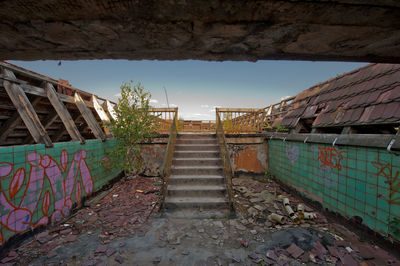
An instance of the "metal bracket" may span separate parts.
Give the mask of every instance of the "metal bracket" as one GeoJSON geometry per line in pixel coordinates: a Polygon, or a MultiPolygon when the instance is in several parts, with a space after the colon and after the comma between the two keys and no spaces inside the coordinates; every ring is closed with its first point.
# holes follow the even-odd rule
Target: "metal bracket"
{"type": "Polygon", "coordinates": [[[391,151],[391,147],[392,147],[396,140],[397,139],[392,139],[389,143],[387,147],[387,151],[390,152],[391,151]]]}
{"type": "Polygon", "coordinates": [[[332,145],[333,146],[335,146],[336,140],[337,142],[338,137],[336,137],[333,142],[332,145]]]}
{"type": "Polygon", "coordinates": [[[306,143],[309,137],[308,135],[304,140],[304,143],[306,143]]]}

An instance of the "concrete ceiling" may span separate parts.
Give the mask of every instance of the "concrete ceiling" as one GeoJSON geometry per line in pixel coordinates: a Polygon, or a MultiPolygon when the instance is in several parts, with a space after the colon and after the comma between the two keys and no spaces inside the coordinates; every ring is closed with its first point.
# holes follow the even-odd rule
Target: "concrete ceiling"
{"type": "Polygon", "coordinates": [[[252,61],[268,59],[321,60],[387,62],[400,63],[400,1],[396,0],[273,0],[227,0],[223,1],[211,0],[78,0],[1,0],[0,5],[0,60],[75,59],[148,59],[171,60],[193,59],[210,60],[245,60],[252,61]]]}

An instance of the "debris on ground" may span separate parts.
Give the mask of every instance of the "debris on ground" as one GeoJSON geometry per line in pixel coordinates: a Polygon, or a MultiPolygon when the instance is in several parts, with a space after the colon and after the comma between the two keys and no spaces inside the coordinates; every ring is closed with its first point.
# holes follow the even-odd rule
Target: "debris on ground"
{"type": "MultiPolygon", "coordinates": [[[[151,178],[138,176],[117,183],[109,190],[101,192],[97,195],[85,202],[85,207],[80,209],[63,223],[53,226],[48,226],[45,231],[35,235],[34,239],[28,243],[17,248],[17,251],[11,251],[7,257],[0,261],[2,263],[8,263],[14,260],[20,254],[20,262],[28,262],[34,258],[42,256],[55,257],[57,253],[53,253],[55,249],[59,249],[61,245],[76,242],[80,234],[86,234],[91,235],[97,232],[100,245],[94,250],[94,256],[101,254],[111,256],[115,254],[116,250],[108,248],[107,244],[117,238],[133,235],[137,233],[152,213],[158,213],[160,195],[161,187],[153,184],[158,184],[157,178],[151,178]]],[[[123,257],[119,256],[114,259],[120,263],[124,262],[123,257]]]]}
{"type": "Polygon", "coordinates": [[[303,265],[396,265],[400,263],[393,255],[375,245],[362,241],[352,232],[333,221],[328,221],[323,215],[300,200],[285,192],[272,180],[245,178],[233,178],[236,219],[167,219],[158,214],[161,187],[156,179],[138,177],[117,183],[108,191],[87,207],[79,210],[61,224],[47,228],[1,258],[0,263],[10,265],[28,264],[33,265],[130,265],[134,264],[143,265],[303,265]],[[290,218],[296,214],[298,219],[290,218]],[[308,213],[310,219],[306,219],[308,213]]]}

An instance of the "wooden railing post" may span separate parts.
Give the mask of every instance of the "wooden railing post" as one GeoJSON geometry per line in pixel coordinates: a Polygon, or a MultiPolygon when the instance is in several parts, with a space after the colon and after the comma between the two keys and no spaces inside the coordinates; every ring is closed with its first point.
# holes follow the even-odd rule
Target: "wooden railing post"
{"type": "Polygon", "coordinates": [[[223,161],[224,169],[224,174],[226,181],[228,192],[230,210],[233,212],[234,211],[233,204],[233,190],[232,179],[234,176],[234,172],[231,161],[229,151],[227,147],[225,136],[219,113],[219,109],[216,109],[216,133],[219,146],[220,147],[221,157],[223,161]]]}

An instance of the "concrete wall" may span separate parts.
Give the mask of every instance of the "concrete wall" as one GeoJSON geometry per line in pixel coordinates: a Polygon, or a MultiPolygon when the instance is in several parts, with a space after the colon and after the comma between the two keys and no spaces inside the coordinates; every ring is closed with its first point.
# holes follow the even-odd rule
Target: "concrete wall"
{"type": "Polygon", "coordinates": [[[98,190],[105,184],[120,173],[119,169],[113,168],[105,153],[108,149],[112,149],[115,144],[115,140],[108,140],[104,143],[100,140],[88,140],[83,146],[78,142],[70,142],[56,143],[53,148],[47,148],[43,145],[33,145],[1,147],[0,149],[0,243],[4,243],[8,239],[17,233],[21,233],[39,226],[59,221],[70,214],[73,204],[78,203],[85,197],[98,190]]]}
{"type": "Polygon", "coordinates": [[[234,169],[237,174],[243,173],[256,174],[265,174],[265,170],[267,169],[267,147],[263,137],[253,136],[228,135],[227,140],[228,148],[230,152],[233,165],[234,169]]]}
{"type": "Polygon", "coordinates": [[[344,146],[334,146],[326,144],[316,144],[291,141],[269,140],[269,170],[275,177],[308,197],[321,203],[325,208],[337,212],[346,217],[358,216],[362,218],[363,223],[380,234],[400,240],[400,152],[389,152],[385,149],[368,147],[344,146]]]}

